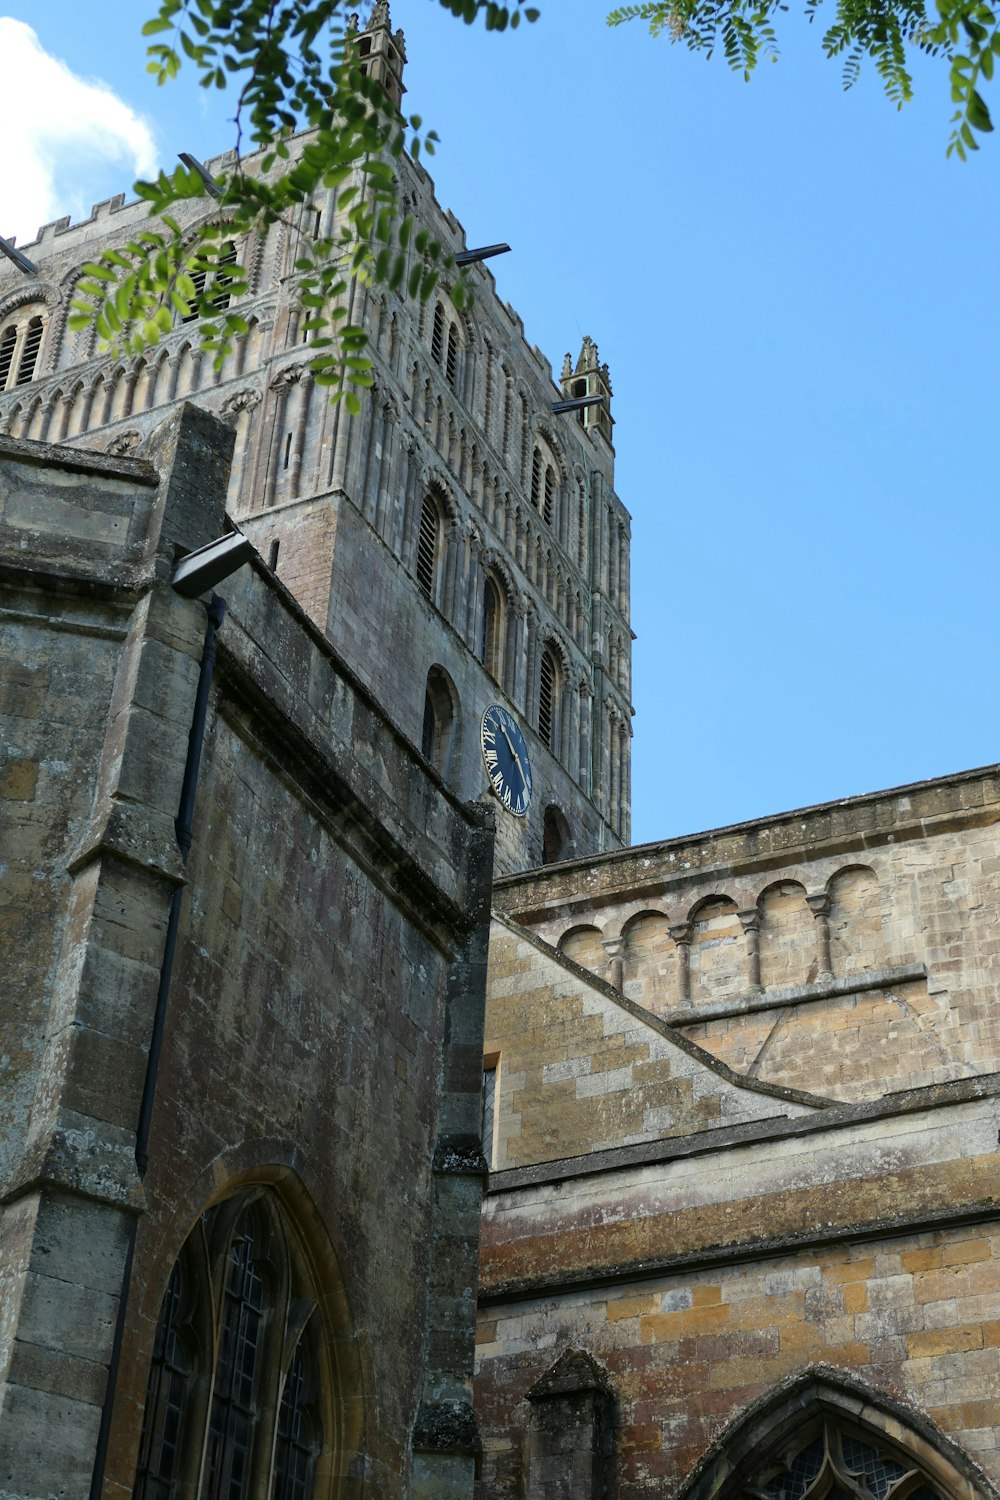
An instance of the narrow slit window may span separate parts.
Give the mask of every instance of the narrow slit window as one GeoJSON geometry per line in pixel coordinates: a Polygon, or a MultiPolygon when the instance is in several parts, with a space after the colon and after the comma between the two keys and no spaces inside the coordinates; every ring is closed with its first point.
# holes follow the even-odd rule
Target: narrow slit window
{"type": "Polygon", "coordinates": [[[484,1067],[483,1080],[481,1137],[483,1154],[489,1167],[494,1165],[494,1133],[496,1110],[497,1067],[495,1063],[484,1067]]]}
{"type": "Polygon", "coordinates": [[[283,467],[286,471],[289,466],[291,452],[292,438],[292,432],[287,432],[284,450],[283,467]]]}

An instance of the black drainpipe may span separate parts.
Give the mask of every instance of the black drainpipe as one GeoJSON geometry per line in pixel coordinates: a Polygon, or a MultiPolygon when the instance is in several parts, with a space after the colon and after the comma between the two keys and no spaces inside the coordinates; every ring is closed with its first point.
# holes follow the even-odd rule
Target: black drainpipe
{"type": "MultiPolygon", "coordinates": [[[[185,866],[192,844],[192,823],[211,684],[216,660],[215,636],[225,617],[226,601],[213,594],[207,609],[208,618],[179,805],[174,827],[182,861],[185,866]]],[[[183,895],[183,886],[177,885],[172,894],[145,1078],[136,1135],[135,1159],[141,1181],[148,1170],[148,1146],[183,895]]],[[[104,1479],[138,1225],[138,1216],[132,1216],[90,1491],[90,1500],[100,1500],[104,1479]]]]}

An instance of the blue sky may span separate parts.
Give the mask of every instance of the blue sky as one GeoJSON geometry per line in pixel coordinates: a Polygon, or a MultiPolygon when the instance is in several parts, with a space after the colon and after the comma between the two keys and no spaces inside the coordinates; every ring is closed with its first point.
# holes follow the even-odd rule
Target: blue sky
{"type": "MultiPolygon", "coordinates": [[[[997,707],[997,300],[990,282],[1000,255],[999,140],[965,165],[944,159],[950,109],[943,66],[921,59],[917,101],[898,114],[870,74],[844,95],[837,65],[822,58],[817,28],[790,14],[782,56],[749,84],[633,26],[609,32],[596,0],[540,0],[542,21],[498,38],[464,27],[432,0],[395,0],[392,20],[407,31],[409,103],[442,137],[432,168],[440,200],[462,219],[472,244],[508,239],[515,252],[494,264],[499,287],[554,365],[589,332],[612,367],[618,489],[633,515],[634,730],[633,836],[643,842],[1000,760],[1000,712],[997,707]]],[[[0,0],[0,13],[31,24],[44,48],[82,76],[103,79],[147,126],[163,164],[183,148],[207,156],[232,142],[223,96],[204,95],[190,80],[159,90],[143,74],[145,0],[105,0],[99,32],[64,0],[0,0]]],[[[67,211],[129,186],[132,165],[48,142],[53,192],[67,211]]],[[[0,162],[0,232],[11,233],[14,162],[0,162]]]]}

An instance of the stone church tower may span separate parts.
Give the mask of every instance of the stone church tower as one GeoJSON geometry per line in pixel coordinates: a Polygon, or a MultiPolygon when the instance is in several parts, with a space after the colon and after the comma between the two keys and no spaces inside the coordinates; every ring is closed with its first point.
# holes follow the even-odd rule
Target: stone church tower
{"type": "MultiPolygon", "coordinates": [[[[574,363],[568,355],[559,383],[483,264],[472,267],[473,305],[460,314],[443,287],[420,308],[355,280],[348,317],[369,329],[376,385],[354,420],[314,385],[293,268],[302,239],[330,232],[334,204],[326,195],[301,209],[297,223],[232,247],[248,270],[252,293],[240,308],[251,327],[217,375],[185,320],[143,358],[111,362],[94,348],[93,334],[67,331],[67,311],[83,264],[100,250],[130,238],[146,217],[146,206],[117,198],[96,206],[88,222],[47,224],[30,250],[31,274],[0,262],[0,434],[91,447],[118,456],[141,453],[145,438],[185,398],[229,419],[238,433],[227,511],[392,718],[462,800],[477,800],[490,792],[480,744],[482,712],[494,702],[508,709],[524,733],[534,777],[527,816],[501,816],[496,859],[501,873],[619,847],[629,839],[630,739],[629,516],[614,491],[610,378],[589,336],[574,363]],[[569,412],[553,409],[578,395],[599,395],[601,404],[569,412]]],[[[466,248],[462,225],[436,202],[432,181],[420,165],[403,157],[397,167],[402,205],[455,253],[466,248]]],[[[358,42],[367,64],[395,99],[402,98],[406,46],[381,3],[358,42]]]]}

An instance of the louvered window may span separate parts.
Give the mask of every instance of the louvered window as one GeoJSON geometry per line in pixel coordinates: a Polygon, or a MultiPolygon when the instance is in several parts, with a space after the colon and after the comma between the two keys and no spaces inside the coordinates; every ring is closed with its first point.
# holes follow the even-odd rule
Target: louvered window
{"type": "Polygon", "coordinates": [[[432,357],[437,364],[441,366],[444,356],[445,339],[444,316],[441,306],[437,304],[434,311],[432,331],[431,349],[432,357]]]}
{"type": "Polygon", "coordinates": [[[196,304],[197,300],[205,290],[207,279],[207,270],[199,269],[190,273],[195,291],[195,297],[191,300],[189,312],[181,317],[181,321],[185,323],[193,321],[199,316],[196,304]]]}
{"type": "MultiPolygon", "coordinates": [[[[230,287],[233,280],[233,274],[229,269],[237,264],[237,250],[234,242],[226,242],[221,248],[216,269],[211,275],[211,287],[216,289],[211,299],[211,307],[218,311],[223,311],[229,307],[231,299],[230,287]]],[[[202,267],[189,272],[197,295],[192,301],[191,310],[181,318],[182,323],[195,320],[200,314],[195,304],[209,285],[210,272],[208,268],[202,267]]]]}
{"type": "Polygon", "coordinates": [[[218,289],[212,300],[212,306],[219,311],[228,309],[231,299],[231,287],[234,277],[230,268],[237,264],[237,251],[234,242],[227,242],[222,248],[217,269],[213,277],[213,286],[218,289]]]}
{"type": "Polygon", "coordinates": [[[542,653],[540,673],[538,725],[539,735],[548,747],[553,748],[554,709],[555,697],[558,676],[557,667],[551,650],[547,648],[542,653]]]}
{"type": "Polygon", "coordinates": [[[531,499],[536,508],[540,508],[541,503],[543,462],[540,451],[536,448],[533,455],[532,464],[531,487],[531,499]]]}
{"type": "Polygon", "coordinates": [[[12,366],[14,352],[17,340],[17,328],[13,326],[6,329],[0,337],[0,390],[6,389],[12,366]]]}
{"type": "Polygon", "coordinates": [[[446,377],[449,384],[454,388],[457,374],[458,338],[456,328],[452,325],[448,330],[446,365],[446,377]]]}
{"type": "Polygon", "coordinates": [[[43,323],[41,317],[32,317],[28,323],[18,365],[16,384],[20,386],[31,381],[34,375],[43,333],[43,323]]]}
{"type": "Polygon", "coordinates": [[[543,513],[545,521],[551,525],[554,514],[554,499],[555,479],[554,472],[551,466],[547,465],[544,474],[544,492],[543,513]]]}
{"type": "Polygon", "coordinates": [[[416,574],[418,583],[425,593],[433,597],[435,588],[440,521],[436,505],[429,496],[425,496],[422,504],[420,517],[416,574]]]}
{"type": "Polygon", "coordinates": [[[10,317],[5,324],[0,324],[0,391],[29,383],[35,378],[46,325],[44,311],[36,311],[31,308],[23,308],[10,317]]]}

